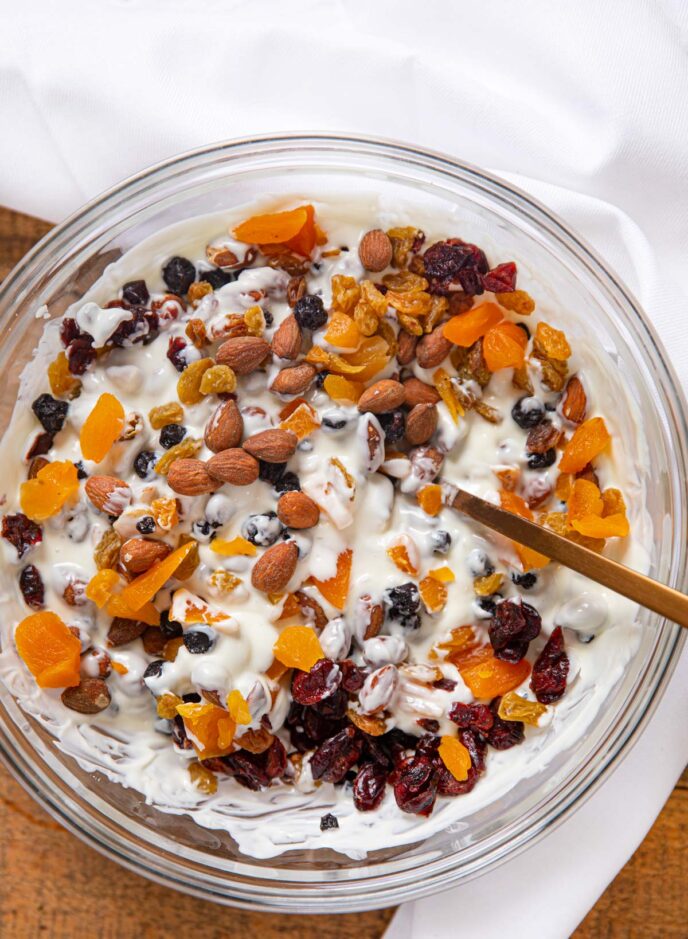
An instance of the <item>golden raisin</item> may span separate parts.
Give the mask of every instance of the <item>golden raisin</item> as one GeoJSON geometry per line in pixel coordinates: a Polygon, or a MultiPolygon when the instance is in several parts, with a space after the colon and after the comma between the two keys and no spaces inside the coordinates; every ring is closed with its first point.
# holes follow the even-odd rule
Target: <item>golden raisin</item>
{"type": "Polygon", "coordinates": [[[151,426],[154,430],[158,430],[169,424],[179,424],[183,422],[184,414],[182,407],[177,402],[171,402],[152,408],[149,413],[148,418],[151,426]]]}
{"type": "Polygon", "coordinates": [[[194,318],[187,323],[185,330],[187,336],[196,348],[202,348],[208,343],[208,339],[205,324],[202,319],[194,318]]]}
{"type": "Polygon", "coordinates": [[[193,762],[189,764],[189,775],[194,785],[202,792],[209,795],[214,794],[217,790],[218,785],[216,776],[210,769],[198,762],[193,762]]]}
{"type": "Polygon", "coordinates": [[[214,365],[205,371],[201,379],[200,390],[203,395],[213,394],[228,393],[235,391],[237,383],[236,376],[233,370],[227,365],[214,365]]]}
{"type": "Polygon", "coordinates": [[[94,560],[97,568],[100,570],[111,568],[115,568],[119,560],[119,554],[122,543],[121,538],[114,529],[110,528],[103,534],[94,551],[94,560]]]}
{"type": "Polygon", "coordinates": [[[213,291],[212,285],[206,281],[199,281],[191,284],[187,293],[187,297],[194,307],[196,307],[202,298],[213,291]]]}
{"type": "Polygon", "coordinates": [[[161,718],[170,720],[175,718],[178,715],[176,709],[178,705],[183,704],[183,699],[174,694],[167,693],[156,699],[156,705],[157,715],[161,718]]]}
{"type": "Polygon", "coordinates": [[[199,403],[203,398],[203,393],[201,390],[201,384],[204,373],[215,364],[212,358],[203,358],[189,364],[181,374],[177,383],[177,392],[179,400],[185,405],[191,405],[199,403]]]}
{"type": "Polygon", "coordinates": [[[249,334],[255,336],[262,336],[264,332],[266,323],[264,313],[260,306],[254,305],[248,309],[244,315],[244,321],[247,327],[249,334]]]}
{"type": "Polygon", "coordinates": [[[214,571],[210,576],[209,580],[212,587],[224,595],[230,594],[242,583],[241,579],[221,568],[214,571]]]}
{"type": "Polygon", "coordinates": [[[508,292],[496,293],[495,297],[500,305],[504,308],[519,315],[530,315],[535,309],[535,303],[532,297],[525,291],[519,290],[508,292]]]}
{"type": "Polygon", "coordinates": [[[67,357],[64,351],[61,351],[56,358],[48,367],[48,376],[52,394],[57,397],[62,397],[75,398],[79,393],[81,389],[81,381],[70,373],[67,357]]]}
{"type": "Polygon", "coordinates": [[[165,531],[169,531],[178,524],[179,520],[177,502],[175,498],[162,498],[151,501],[151,512],[158,526],[165,531]]]}
{"type": "Polygon", "coordinates": [[[563,332],[556,329],[543,321],[540,321],[537,326],[533,341],[536,350],[545,354],[548,358],[563,361],[567,360],[571,355],[571,348],[563,332]]]}
{"type": "Polygon", "coordinates": [[[171,465],[175,460],[195,457],[202,447],[202,441],[187,437],[167,451],[155,465],[155,472],[161,475],[167,475],[171,465]]]}
{"type": "Polygon", "coordinates": [[[534,726],[538,726],[540,718],[547,712],[547,706],[524,698],[511,690],[501,698],[498,713],[499,718],[506,721],[519,721],[534,726]]]}

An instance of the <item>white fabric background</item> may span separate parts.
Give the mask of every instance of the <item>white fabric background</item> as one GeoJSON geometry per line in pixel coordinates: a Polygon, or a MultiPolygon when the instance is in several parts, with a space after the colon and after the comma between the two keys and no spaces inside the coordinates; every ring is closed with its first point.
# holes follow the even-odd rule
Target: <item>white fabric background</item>
{"type": "MultiPolygon", "coordinates": [[[[71,0],[18,3],[0,2],[0,203],[56,221],[123,177],[175,152],[225,138],[254,133],[317,128],[384,135],[435,148],[502,173],[552,207],[597,247],[635,292],[658,329],[684,385],[688,382],[688,5],[682,0],[490,0],[327,0],[71,0]]],[[[587,805],[533,850],[469,885],[402,908],[388,935],[418,939],[444,939],[460,933],[483,937],[567,937],[645,835],[688,758],[688,660],[684,657],[665,699],[639,744],[587,805]]]]}

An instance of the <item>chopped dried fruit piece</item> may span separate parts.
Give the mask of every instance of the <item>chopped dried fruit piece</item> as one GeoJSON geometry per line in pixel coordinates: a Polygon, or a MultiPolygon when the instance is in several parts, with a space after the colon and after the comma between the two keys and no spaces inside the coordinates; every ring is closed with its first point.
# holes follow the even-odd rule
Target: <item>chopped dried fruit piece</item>
{"type": "Polygon", "coordinates": [[[353,554],[350,548],[338,555],[336,575],[326,580],[320,580],[313,577],[311,581],[318,589],[325,599],[338,609],[344,610],[348,593],[353,554]]]}
{"type": "MultiPolygon", "coordinates": [[[[533,513],[523,499],[514,492],[500,491],[500,501],[501,507],[525,519],[533,521],[533,513]]],[[[512,542],[523,567],[524,571],[542,567],[549,563],[549,558],[531,549],[516,542],[512,542]]]]}
{"type": "Polygon", "coordinates": [[[561,361],[567,360],[571,355],[571,348],[564,333],[544,322],[540,321],[537,326],[534,338],[534,346],[540,351],[545,353],[549,358],[561,361]]]}
{"type": "Polygon", "coordinates": [[[313,206],[305,205],[288,211],[254,216],[243,222],[234,229],[234,237],[240,242],[259,245],[283,245],[305,257],[309,256],[318,239],[317,228],[315,224],[313,206]]]}
{"type": "Polygon", "coordinates": [[[444,566],[429,571],[427,575],[441,583],[450,583],[455,581],[455,575],[451,568],[444,566]]]}
{"type": "Polygon", "coordinates": [[[559,500],[566,503],[570,497],[574,481],[574,477],[570,474],[560,473],[555,484],[554,493],[559,500]]]}
{"type": "Polygon", "coordinates": [[[80,682],[79,672],[81,645],[79,640],[56,614],[50,611],[43,611],[32,614],[21,621],[17,627],[14,639],[18,653],[36,680],[39,687],[48,688],[76,687],[80,682]]]}
{"type": "Polygon", "coordinates": [[[492,574],[476,578],[473,583],[474,591],[478,596],[489,596],[497,592],[503,583],[504,575],[498,572],[492,574]]]}
{"type": "Polygon", "coordinates": [[[170,720],[174,719],[177,715],[177,707],[184,703],[183,699],[174,694],[166,693],[157,698],[156,703],[156,710],[159,717],[170,720]]]}
{"type": "Polygon", "coordinates": [[[442,489],[440,485],[434,484],[430,484],[423,487],[417,492],[416,496],[418,503],[425,513],[434,517],[438,515],[442,506],[442,489]]]}
{"type": "Polygon", "coordinates": [[[502,321],[504,317],[503,311],[496,304],[489,302],[484,302],[473,307],[465,312],[451,318],[443,327],[443,335],[456,345],[463,347],[469,347],[486,334],[488,330],[502,321]]]}
{"type": "Polygon", "coordinates": [[[500,719],[507,721],[519,721],[532,726],[538,726],[540,718],[548,711],[546,705],[531,701],[513,692],[509,692],[502,697],[497,712],[500,719]]]}
{"type": "Polygon", "coordinates": [[[4,515],[2,522],[2,537],[16,548],[18,558],[22,558],[31,547],[42,542],[42,528],[22,513],[4,515]]]}
{"type": "Polygon", "coordinates": [[[530,686],[540,703],[549,704],[558,700],[564,695],[570,665],[568,656],[565,650],[563,632],[560,626],[556,626],[534,665],[530,686]]]}
{"type": "Polygon", "coordinates": [[[202,792],[209,795],[214,794],[217,790],[217,778],[213,772],[200,763],[196,762],[189,765],[189,775],[193,784],[202,792]]]}
{"type": "Polygon", "coordinates": [[[388,230],[387,234],[392,244],[393,255],[392,260],[393,266],[397,268],[405,268],[409,261],[411,254],[420,250],[425,239],[425,234],[420,230],[410,226],[406,227],[398,227],[388,230]]]}
{"type": "Polygon", "coordinates": [[[190,535],[185,533],[180,535],[177,542],[177,548],[187,544],[191,544],[191,549],[185,558],[179,565],[175,573],[175,578],[181,581],[187,580],[195,571],[198,567],[200,562],[198,542],[190,535]]]}
{"type": "Polygon", "coordinates": [[[108,529],[103,534],[94,551],[94,559],[96,566],[99,570],[116,567],[119,559],[119,552],[123,541],[114,529],[108,529]]]}
{"type": "Polygon", "coordinates": [[[69,369],[69,365],[67,357],[64,351],[61,351],[56,358],[48,367],[48,376],[52,394],[58,397],[63,397],[73,398],[77,396],[81,388],[81,382],[73,376],[69,369]]]}
{"type": "Polygon", "coordinates": [[[624,514],[619,513],[603,517],[590,514],[574,519],[571,523],[571,527],[580,534],[588,538],[597,539],[604,539],[612,537],[626,537],[630,529],[628,521],[624,514]]]}
{"type": "Polygon", "coordinates": [[[182,717],[186,734],[191,741],[197,753],[201,759],[210,759],[231,753],[236,726],[229,714],[225,709],[209,703],[183,703],[177,706],[177,714],[182,717]]]}
{"type": "Polygon", "coordinates": [[[162,586],[173,576],[180,565],[197,543],[190,542],[178,548],[161,561],[157,562],[147,571],[132,581],[123,591],[119,599],[133,610],[138,610],[151,600],[162,586]]]}
{"type": "Polygon", "coordinates": [[[179,399],[183,404],[188,406],[196,404],[203,400],[204,395],[201,390],[201,386],[204,373],[215,364],[212,358],[203,358],[187,365],[180,376],[177,383],[177,393],[179,399]]]}
{"type": "Polygon", "coordinates": [[[466,780],[472,765],[471,756],[467,748],[454,736],[442,735],[438,749],[438,753],[442,762],[456,780],[461,781],[466,780]]]}
{"type": "Polygon", "coordinates": [[[299,440],[301,440],[308,436],[321,425],[316,411],[307,403],[303,402],[291,413],[279,425],[282,430],[290,431],[296,435],[299,440]]]}
{"type": "Polygon", "coordinates": [[[342,376],[333,374],[328,374],[324,381],[323,387],[327,394],[335,401],[349,403],[357,403],[365,388],[364,383],[348,379],[342,376]]]}
{"type": "Polygon", "coordinates": [[[387,549],[387,553],[392,561],[400,571],[414,575],[418,574],[419,564],[419,559],[417,556],[417,550],[415,551],[406,544],[398,543],[387,549]],[[409,551],[413,552],[414,558],[410,557],[409,551]]]}
{"type": "Polygon", "coordinates": [[[249,335],[258,336],[262,336],[265,330],[266,322],[265,314],[260,306],[255,305],[246,310],[244,317],[244,321],[249,335]]]}
{"type": "Polygon", "coordinates": [[[360,376],[365,370],[365,364],[355,364],[348,361],[342,356],[329,352],[314,344],[305,356],[305,362],[316,365],[321,365],[336,374],[351,375],[360,376]]]}
{"type": "Polygon", "coordinates": [[[175,527],[179,521],[177,502],[176,499],[171,498],[155,499],[151,504],[150,509],[157,525],[164,530],[168,531],[175,527]]]}
{"type": "Polygon", "coordinates": [[[101,462],[107,454],[115,441],[121,436],[124,427],[125,415],[123,406],[116,397],[108,393],[102,393],[82,426],[80,434],[80,441],[81,451],[85,459],[93,460],[97,463],[101,462]]]}
{"type": "Polygon", "coordinates": [[[161,475],[167,475],[172,464],[177,460],[193,458],[199,453],[203,445],[203,441],[189,437],[185,437],[181,442],[171,447],[158,461],[155,465],[155,472],[161,475]]]}
{"type": "Polygon", "coordinates": [[[474,629],[470,626],[462,626],[451,629],[450,639],[437,645],[436,649],[443,653],[446,660],[459,667],[461,662],[468,661],[479,645],[474,629]]]}
{"type": "Polygon", "coordinates": [[[201,380],[200,387],[200,391],[202,395],[230,393],[235,391],[237,383],[236,376],[233,370],[227,365],[214,365],[204,371],[201,380]]]}
{"type": "Polygon", "coordinates": [[[601,516],[604,505],[599,488],[594,483],[581,478],[574,481],[568,501],[568,522],[572,525],[575,520],[580,519],[590,514],[597,516],[601,516]]]}
{"type": "Polygon", "coordinates": [[[211,586],[221,594],[226,595],[231,593],[242,584],[242,580],[229,572],[222,569],[217,569],[211,574],[209,579],[211,586]]]}
{"type": "Polygon", "coordinates": [[[103,608],[111,597],[115,586],[120,582],[120,575],[114,570],[106,568],[99,571],[92,577],[87,586],[85,592],[88,599],[94,602],[99,609],[103,608]]]}
{"type": "Polygon", "coordinates": [[[454,423],[458,423],[458,418],[464,414],[464,409],[459,398],[457,391],[449,375],[444,368],[440,368],[433,374],[433,382],[437,390],[448,409],[454,423]]]}
{"type": "Polygon", "coordinates": [[[242,693],[238,689],[234,689],[230,693],[227,700],[227,704],[230,715],[237,725],[247,725],[251,723],[252,719],[248,704],[242,693]]]}
{"type": "Polygon", "coordinates": [[[520,478],[520,469],[513,467],[509,467],[504,469],[494,470],[495,474],[500,481],[503,489],[509,492],[514,492],[518,485],[520,478]]]}
{"type": "Polygon", "coordinates": [[[320,642],[314,630],[308,626],[288,626],[283,629],[273,647],[274,657],[287,668],[296,668],[307,673],[320,660],[325,658],[320,642]]]}
{"type": "Polygon", "coordinates": [[[106,612],[111,616],[115,618],[135,620],[144,623],[149,626],[159,626],[161,621],[161,616],[159,612],[152,603],[148,602],[135,609],[127,602],[122,599],[121,595],[113,595],[108,602],[106,608],[106,612]]]}
{"type": "Polygon", "coordinates": [[[426,610],[430,614],[439,612],[445,607],[448,596],[448,592],[444,583],[435,578],[429,574],[420,581],[419,586],[420,595],[426,610]]]}
{"type": "Polygon", "coordinates": [[[257,549],[255,545],[241,536],[237,536],[231,540],[216,538],[211,542],[210,547],[214,552],[223,556],[232,556],[241,555],[251,557],[257,555],[257,549]]]}
{"type": "Polygon", "coordinates": [[[582,470],[607,447],[611,440],[611,437],[602,418],[596,417],[587,420],[577,428],[565,448],[559,463],[559,468],[562,473],[569,473],[576,474],[582,470]]]}
{"type": "Polygon", "coordinates": [[[489,646],[485,646],[473,652],[466,661],[457,665],[464,682],[474,696],[481,699],[488,699],[505,694],[517,687],[527,678],[530,672],[530,664],[524,659],[516,663],[507,662],[495,657],[492,650],[489,646]]]}
{"type": "Polygon", "coordinates": [[[535,309],[535,303],[531,296],[525,291],[521,290],[495,293],[495,297],[499,304],[504,308],[519,315],[530,315],[535,309]]]}
{"type": "Polygon", "coordinates": [[[493,372],[503,368],[520,368],[525,362],[525,349],[528,340],[525,332],[512,322],[505,321],[488,330],[483,339],[483,353],[487,367],[493,372]]]}
{"type": "Polygon", "coordinates": [[[338,312],[334,312],[330,317],[324,338],[327,342],[336,347],[349,350],[356,349],[360,343],[361,339],[361,334],[355,320],[343,313],[338,312]]]}
{"type": "Polygon", "coordinates": [[[79,484],[77,469],[71,461],[57,461],[46,465],[39,470],[35,478],[23,482],[20,487],[20,502],[23,513],[34,521],[41,521],[55,515],[73,495],[78,492],[79,484]]]}
{"type": "MultiPolygon", "coordinates": [[[[374,335],[363,340],[356,352],[346,353],[341,357],[349,369],[348,375],[352,373],[357,381],[368,381],[385,368],[390,358],[390,348],[381,335],[374,335]]],[[[335,372],[348,373],[335,365],[330,365],[330,370],[335,372]]]]}

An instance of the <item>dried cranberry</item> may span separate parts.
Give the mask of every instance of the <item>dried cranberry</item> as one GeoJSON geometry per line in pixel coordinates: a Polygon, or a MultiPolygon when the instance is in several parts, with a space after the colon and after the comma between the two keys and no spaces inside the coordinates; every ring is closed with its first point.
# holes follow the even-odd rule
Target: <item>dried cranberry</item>
{"type": "Polygon", "coordinates": [[[270,780],[281,778],[285,773],[287,766],[287,755],[285,747],[279,739],[275,737],[270,747],[264,753],[259,755],[264,758],[264,763],[266,772],[270,780]]]}
{"type": "Polygon", "coordinates": [[[416,743],[416,752],[429,754],[433,759],[437,755],[440,742],[440,737],[434,733],[427,733],[420,736],[416,743]]]}
{"type": "Polygon", "coordinates": [[[327,740],[314,752],[310,763],[313,779],[334,783],[342,781],[348,772],[359,759],[363,744],[362,738],[356,728],[349,726],[327,740]]]}
{"type": "Polygon", "coordinates": [[[519,721],[506,721],[498,716],[499,704],[502,698],[497,698],[492,701],[490,705],[494,718],[493,726],[487,736],[488,743],[494,748],[500,750],[505,750],[521,743],[524,739],[524,724],[519,721]]]}
{"type": "Polygon", "coordinates": [[[323,326],[327,321],[327,315],[321,297],[313,295],[305,295],[296,302],[293,312],[296,319],[300,327],[311,330],[316,330],[323,326]]]}
{"type": "Polygon", "coordinates": [[[150,296],[148,288],[145,280],[141,279],[140,280],[132,281],[125,284],[122,289],[122,298],[126,303],[136,306],[144,306],[148,303],[150,296]]]}
{"type": "Polygon", "coordinates": [[[376,739],[385,747],[394,763],[398,763],[405,757],[408,750],[414,750],[417,743],[417,738],[403,731],[399,728],[394,728],[376,739]]]}
{"type": "Polygon", "coordinates": [[[333,720],[341,720],[346,713],[349,702],[348,696],[345,690],[340,686],[337,690],[312,706],[313,710],[323,717],[333,720]]]}
{"type": "Polygon", "coordinates": [[[541,617],[535,608],[521,601],[506,600],[497,605],[488,630],[489,636],[496,658],[513,663],[519,662],[527,652],[529,643],[539,635],[541,627],[541,617]]]}
{"type": "Polygon", "coordinates": [[[359,667],[349,658],[339,663],[339,667],[342,674],[342,687],[345,691],[353,694],[360,690],[364,682],[367,675],[366,669],[359,667]]]}
{"type": "Polygon", "coordinates": [[[434,805],[437,793],[438,776],[433,762],[427,754],[414,754],[404,759],[394,771],[392,775],[394,795],[398,806],[404,812],[426,816],[430,814],[434,805]]]}
{"type": "Polygon", "coordinates": [[[47,454],[50,450],[54,441],[54,437],[52,433],[46,432],[42,432],[35,437],[26,455],[26,459],[31,460],[35,457],[47,454]]]}
{"type": "Polygon", "coordinates": [[[26,603],[32,608],[37,610],[43,608],[44,604],[44,586],[43,581],[39,572],[35,565],[29,565],[21,571],[19,578],[19,583],[22,594],[26,603]]]}
{"type": "Polygon", "coordinates": [[[22,558],[28,549],[42,541],[42,528],[22,513],[4,515],[2,523],[2,536],[16,548],[19,558],[22,558]]]}
{"type": "Polygon", "coordinates": [[[460,728],[473,730],[483,734],[489,731],[493,724],[493,715],[488,706],[481,704],[468,704],[457,702],[452,707],[448,715],[450,720],[457,724],[460,728]]]}
{"type": "Polygon", "coordinates": [[[161,429],[159,439],[160,445],[165,449],[169,449],[182,441],[186,435],[187,431],[183,425],[177,424],[166,424],[161,429]]]}
{"type": "Polygon", "coordinates": [[[564,639],[561,627],[557,626],[552,633],[534,664],[531,679],[530,686],[540,703],[549,704],[559,700],[565,692],[570,663],[564,645],[564,639]]]}
{"type": "Polygon", "coordinates": [[[67,317],[62,320],[60,328],[60,337],[62,342],[65,347],[69,346],[74,340],[84,335],[78,325],[75,319],[67,317]]]}
{"type": "Polygon", "coordinates": [[[83,335],[75,339],[68,347],[66,351],[69,371],[74,375],[83,375],[96,357],[96,351],[93,347],[93,337],[87,334],[83,335]]]}
{"type": "Polygon", "coordinates": [[[359,770],[353,783],[353,802],[358,811],[372,811],[380,804],[384,795],[386,784],[386,773],[384,767],[371,763],[367,763],[359,770]]]}
{"type": "Polygon", "coordinates": [[[394,760],[389,747],[382,736],[377,738],[363,733],[364,741],[363,748],[359,763],[361,764],[372,763],[377,765],[384,769],[385,774],[389,773],[392,769],[394,765],[394,760]]]}
{"type": "Polygon", "coordinates": [[[49,394],[44,393],[34,400],[32,404],[32,409],[45,431],[54,434],[58,433],[63,427],[69,406],[67,402],[58,400],[49,394]]]}
{"type": "Polygon", "coordinates": [[[437,790],[440,795],[452,797],[468,793],[473,789],[479,778],[479,774],[471,767],[465,780],[457,780],[443,764],[437,767],[437,790]]]}
{"type": "Polygon", "coordinates": [[[170,337],[168,344],[167,357],[178,372],[183,372],[186,367],[186,359],[183,353],[187,346],[186,341],[181,337],[170,337]]]}
{"type": "Polygon", "coordinates": [[[436,734],[439,732],[440,726],[439,722],[437,720],[428,718],[421,718],[416,721],[417,725],[427,732],[432,734],[436,734]]]}
{"type": "Polygon", "coordinates": [[[515,290],[516,284],[517,269],[515,262],[509,262],[498,265],[482,276],[482,283],[485,290],[491,291],[496,293],[511,292],[515,290]]]}
{"type": "Polygon", "coordinates": [[[400,440],[405,436],[406,420],[404,412],[400,410],[395,410],[389,412],[377,415],[379,421],[384,431],[386,443],[391,444],[400,440]]]}
{"type": "Polygon", "coordinates": [[[327,813],[321,817],[320,824],[320,830],[323,831],[339,828],[339,824],[337,818],[332,813],[327,813]]]}
{"type": "Polygon", "coordinates": [[[457,682],[451,679],[447,678],[442,678],[437,680],[432,683],[434,688],[445,691],[451,692],[455,690],[457,682]]]}
{"type": "Polygon", "coordinates": [[[275,738],[269,749],[258,755],[242,749],[220,759],[221,768],[224,772],[233,777],[244,787],[255,791],[269,787],[271,781],[283,775],[286,769],[286,751],[281,741],[275,738]]]}
{"type": "Polygon", "coordinates": [[[483,252],[477,246],[463,242],[459,239],[448,239],[447,241],[434,243],[423,254],[424,273],[429,282],[429,292],[439,294],[446,294],[461,288],[469,295],[481,294],[484,290],[480,275],[488,272],[489,266],[483,252]]]}
{"type": "Polygon", "coordinates": [[[313,705],[328,697],[336,691],[341,683],[341,673],[337,665],[329,659],[323,658],[316,662],[309,672],[297,671],[293,678],[291,691],[293,700],[298,704],[307,705],[313,705]]]}
{"type": "Polygon", "coordinates": [[[472,768],[479,774],[483,774],[485,767],[485,760],[487,749],[487,744],[484,736],[476,731],[469,729],[463,729],[458,732],[458,739],[467,749],[471,757],[472,768]]]}
{"type": "Polygon", "coordinates": [[[162,277],[167,287],[174,293],[181,295],[186,294],[189,288],[194,281],[196,276],[196,270],[191,261],[186,258],[178,256],[173,256],[162,269],[162,277]]]}

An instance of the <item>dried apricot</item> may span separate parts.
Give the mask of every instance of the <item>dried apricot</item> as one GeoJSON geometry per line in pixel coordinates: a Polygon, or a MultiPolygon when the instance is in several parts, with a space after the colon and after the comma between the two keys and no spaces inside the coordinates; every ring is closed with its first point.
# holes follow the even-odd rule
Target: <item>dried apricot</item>
{"type": "Polygon", "coordinates": [[[241,555],[251,557],[257,555],[257,549],[255,545],[240,535],[230,540],[218,538],[213,539],[210,545],[211,550],[222,556],[232,556],[241,555]]]}
{"type": "Polygon", "coordinates": [[[244,243],[260,245],[275,244],[284,244],[297,236],[308,220],[308,214],[305,205],[288,211],[253,216],[236,226],[233,233],[236,240],[244,243]]]}
{"type": "Polygon", "coordinates": [[[418,567],[419,559],[417,556],[411,557],[410,554],[417,555],[417,550],[415,551],[405,544],[399,543],[387,549],[387,554],[395,565],[401,571],[415,576],[418,572],[418,567]]]}
{"type": "Polygon", "coordinates": [[[125,414],[123,406],[116,397],[108,393],[102,393],[81,428],[80,437],[81,452],[85,459],[92,460],[97,463],[101,462],[107,454],[115,441],[119,438],[124,427],[125,414]]]}
{"type": "Polygon", "coordinates": [[[175,573],[175,578],[181,581],[186,580],[195,572],[200,563],[199,548],[198,542],[189,533],[184,533],[179,536],[177,543],[178,548],[187,544],[191,544],[191,549],[184,559],[179,565],[175,573]]]}
{"type": "Polygon", "coordinates": [[[423,487],[417,492],[416,497],[418,503],[425,513],[433,517],[438,515],[442,507],[442,489],[440,485],[434,484],[430,484],[423,487]]]}
{"type": "Polygon", "coordinates": [[[519,721],[532,726],[538,726],[540,718],[547,712],[547,706],[536,701],[531,701],[511,691],[504,695],[499,703],[498,716],[504,721],[519,721]]]}
{"type": "Polygon", "coordinates": [[[446,660],[459,667],[460,663],[464,661],[468,661],[471,654],[475,651],[479,644],[474,630],[472,626],[465,625],[452,629],[448,640],[438,644],[436,648],[443,653],[446,660]]]}
{"type": "Polygon", "coordinates": [[[351,317],[339,312],[333,312],[330,317],[324,339],[334,347],[350,350],[356,349],[361,341],[361,334],[355,321],[351,317]]]}
{"type": "Polygon", "coordinates": [[[73,634],[57,614],[50,611],[43,611],[32,614],[21,621],[17,627],[14,639],[18,653],[41,688],[60,688],[77,686],[80,682],[79,674],[81,645],[79,639],[73,634]]]}
{"type": "Polygon", "coordinates": [[[601,417],[595,417],[587,420],[577,428],[565,448],[559,463],[559,468],[562,473],[578,473],[607,447],[611,438],[604,421],[601,417]]]}
{"type": "Polygon", "coordinates": [[[570,474],[560,473],[556,480],[554,492],[558,499],[563,502],[567,502],[570,497],[574,480],[574,477],[570,474]]]}
{"type": "Polygon", "coordinates": [[[180,565],[194,547],[195,542],[190,542],[179,547],[165,558],[155,564],[148,570],[128,584],[120,596],[121,601],[134,610],[138,610],[154,597],[158,590],[173,576],[180,565]]]}
{"type": "Polygon", "coordinates": [[[455,737],[447,735],[443,735],[440,740],[438,751],[440,757],[444,765],[457,782],[467,780],[469,771],[472,765],[471,756],[467,748],[455,737]]]}
{"type": "Polygon", "coordinates": [[[442,610],[446,604],[448,596],[447,586],[430,575],[428,575],[419,582],[419,589],[420,595],[426,610],[430,614],[438,612],[442,610]]]}
{"type": "Polygon", "coordinates": [[[497,592],[502,585],[504,577],[500,572],[495,572],[491,574],[476,578],[473,582],[474,593],[478,596],[489,596],[497,592]]]}
{"type": "Polygon", "coordinates": [[[534,337],[534,347],[551,359],[562,361],[567,360],[571,355],[571,348],[564,333],[557,329],[542,321],[537,326],[534,337]]]}
{"type": "Polygon", "coordinates": [[[145,623],[150,626],[159,626],[161,617],[159,612],[152,603],[148,602],[137,608],[133,608],[130,603],[122,599],[121,594],[116,594],[111,597],[107,603],[106,610],[109,616],[140,621],[145,623]]]}
{"type": "Polygon", "coordinates": [[[502,321],[504,317],[503,311],[496,304],[486,301],[475,306],[465,312],[452,317],[443,327],[443,335],[456,345],[463,347],[469,347],[480,338],[486,334],[488,330],[502,321]]]}
{"type": "Polygon", "coordinates": [[[20,505],[24,514],[34,521],[42,521],[56,514],[71,497],[78,491],[79,485],[77,470],[71,461],[56,461],[43,466],[38,472],[35,478],[23,482],[20,487],[20,505]]]}
{"type": "Polygon", "coordinates": [[[226,755],[231,752],[236,726],[229,714],[225,709],[209,703],[183,703],[177,706],[177,712],[183,719],[186,732],[200,758],[208,759],[226,755]]]}
{"type": "Polygon", "coordinates": [[[473,652],[464,662],[457,665],[463,681],[476,698],[487,699],[503,695],[517,687],[527,678],[530,672],[530,664],[524,659],[517,663],[511,663],[495,658],[491,646],[485,646],[473,652]]]}
{"type": "Polygon", "coordinates": [[[276,660],[288,668],[295,668],[308,672],[319,659],[325,658],[319,639],[313,629],[307,626],[298,625],[294,626],[287,626],[283,629],[273,647],[273,652],[276,660]]]}
{"type": "Polygon", "coordinates": [[[324,389],[331,399],[338,402],[357,403],[365,387],[364,383],[348,379],[340,375],[328,374],[323,384],[324,389]]]}
{"type": "Polygon", "coordinates": [[[483,339],[483,355],[488,369],[493,372],[503,368],[520,368],[525,362],[525,349],[528,340],[525,332],[512,322],[504,321],[488,330],[483,339]]]}
{"type": "Polygon", "coordinates": [[[605,539],[611,537],[626,537],[630,529],[628,520],[624,514],[618,513],[604,517],[589,514],[575,520],[570,524],[574,530],[585,537],[595,539],[605,539]]]}
{"type": "Polygon", "coordinates": [[[81,388],[81,381],[70,372],[68,360],[65,352],[61,351],[56,358],[48,367],[48,377],[52,393],[55,397],[64,397],[73,398],[77,396],[81,388]]]}
{"type": "Polygon", "coordinates": [[[601,516],[603,508],[603,502],[599,488],[592,482],[581,478],[574,481],[568,501],[568,521],[570,525],[575,520],[590,514],[601,516]]]}
{"type": "Polygon", "coordinates": [[[299,440],[304,439],[320,426],[320,422],[316,411],[307,403],[303,402],[284,419],[279,425],[281,429],[293,432],[299,440]]]}
{"type": "Polygon", "coordinates": [[[350,548],[338,555],[336,575],[326,580],[311,578],[312,583],[316,586],[325,599],[338,609],[344,610],[348,593],[353,554],[350,548]]]}
{"type": "Polygon", "coordinates": [[[230,715],[237,725],[247,725],[251,723],[252,717],[247,702],[242,693],[238,689],[234,689],[230,693],[227,699],[227,704],[230,715]]]}
{"type": "Polygon", "coordinates": [[[158,526],[165,531],[169,531],[178,524],[179,520],[177,503],[176,499],[170,498],[154,499],[150,506],[151,512],[158,526]]]}
{"type": "Polygon", "coordinates": [[[626,514],[626,505],[622,493],[617,488],[608,488],[602,492],[602,498],[603,506],[601,514],[603,518],[615,514],[626,514]]]}
{"type": "Polygon", "coordinates": [[[496,293],[495,297],[500,306],[519,315],[530,315],[535,309],[535,303],[531,296],[525,291],[521,290],[496,293]]]}
{"type": "MultiPolygon", "coordinates": [[[[533,521],[533,513],[523,499],[515,493],[502,490],[500,494],[501,507],[521,517],[533,521]]],[[[532,549],[513,541],[514,546],[525,572],[533,568],[541,568],[550,562],[548,558],[532,549]]]]}
{"type": "Polygon", "coordinates": [[[115,586],[120,583],[120,577],[115,570],[106,568],[99,571],[92,577],[87,586],[85,592],[88,599],[94,602],[99,609],[102,609],[111,597],[115,586]]]}
{"type": "Polygon", "coordinates": [[[455,575],[451,568],[445,565],[445,566],[428,571],[428,576],[436,580],[441,583],[450,583],[455,581],[455,575]]]}
{"type": "Polygon", "coordinates": [[[201,390],[201,386],[204,373],[215,364],[212,358],[207,357],[190,363],[181,374],[177,383],[177,391],[178,397],[181,403],[188,406],[196,404],[203,400],[204,395],[201,390]]]}
{"type": "MultiPolygon", "coordinates": [[[[381,336],[375,335],[363,340],[356,351],[344,354],[342,358],[348,367],[356,370],[354,376],[357,381],[368,381],[380,372],[388,363],[390,356],[389,346],[381,336]]],[[[339,368],[332,368],[333,371],[338,372],[339,368]]]]}

